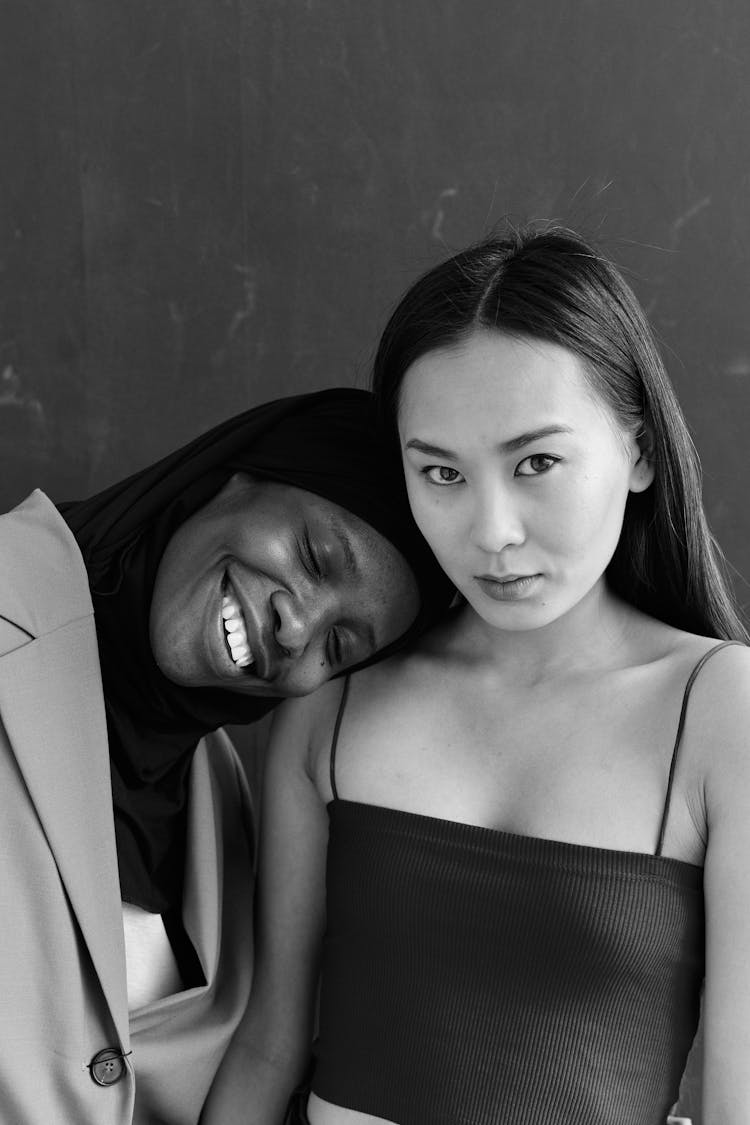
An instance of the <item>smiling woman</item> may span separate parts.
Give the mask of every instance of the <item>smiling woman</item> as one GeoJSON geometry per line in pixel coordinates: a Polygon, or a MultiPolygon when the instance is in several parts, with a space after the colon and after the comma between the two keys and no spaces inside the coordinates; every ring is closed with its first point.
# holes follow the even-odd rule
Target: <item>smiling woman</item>
{"type": "Polygon", "coordinates": [[[364,662],[401,636],[416,617],[420,602],[417,582],[399,549],[350,511],[300,488],[235,473],[217,495],[177,529],[166,548],[157,572],[150,614],[151,647],[161,671],[173,682],[192,687],[225,687],[247,695],[276,697],[307,694],[344,669],[364,662]]]}
{"type": "Polygon", "coordinates": [[[197,1122],[221,1056],[245,1005],[252,968],[253,831],[247,791],[239,762],[219,726],[254,721],[285,696],[305,694],[351,666],[368,664],[418,631],[447,603],[453,587],[440,576],[409,513],[400,467],[387,457],[377,436],[372,396],[344,388],[270,403],[230,420],[158,463],[86,501],[55,506],[38,491],[0,520],[0,788],[5,798],[0,834],[0,883],[14,918],[0,935],[0,1080],[4,1109],[19,1123],[62,1119],[84,1125],[164,1121],[197,1122]],[[39,1070],[38,1059],[53,1057],[55,1065],[39,1070]]]}

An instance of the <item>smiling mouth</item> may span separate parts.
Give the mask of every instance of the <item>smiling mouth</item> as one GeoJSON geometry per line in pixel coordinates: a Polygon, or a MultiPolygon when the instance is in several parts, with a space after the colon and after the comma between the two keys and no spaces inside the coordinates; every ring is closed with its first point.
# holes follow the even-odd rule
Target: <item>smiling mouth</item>
{"type": "Polygon", "coordinates": [[[245,619],[237,597],[230,581],[227,579],[222,599],[222,615],[226,645],[230,656],[235,665],[241,669],[251,667],[255,662],[248,643],[245,619]]]}

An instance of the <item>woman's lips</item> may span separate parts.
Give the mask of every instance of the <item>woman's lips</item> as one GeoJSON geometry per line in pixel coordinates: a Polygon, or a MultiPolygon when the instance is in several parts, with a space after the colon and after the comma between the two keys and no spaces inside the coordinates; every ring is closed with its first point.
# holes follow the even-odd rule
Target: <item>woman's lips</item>
{"type": "Polygon", "coordinates": [[[525,575],[523,576],[509,575],[499,579],[489,575],[476,576],[475,580],[485,594],[493,600],[498,601],[513,601],[520,600],[532,593],[541,580],[541,574],[525,575]]]}

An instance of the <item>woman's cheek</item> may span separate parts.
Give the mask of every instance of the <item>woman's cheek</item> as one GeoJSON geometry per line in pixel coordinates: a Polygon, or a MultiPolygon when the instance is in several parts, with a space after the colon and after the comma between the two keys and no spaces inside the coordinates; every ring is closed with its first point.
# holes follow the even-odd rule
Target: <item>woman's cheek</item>
{"type": "Polygon", "coordinates": [[[415,521],[424,537],[439,557],[439,545],[443,544],[450,536],[453,529],[451,525],[451,514],[439,497],[429,495],[425,496],[421,490],[414,489],[410,494],[410,501],[415,521]]]}
{"type": "Polygon", "coordinates": [[[429,526],[429,505],[425,502],[424,487],[421,481],[416,481],[413,475],[407,474],[406,480],[408,498],[413,517],[423,534],[427,539],[427,530],[429,526]]]}
{"type": "Polygon", "coordinates": [[[466,543],[466,537],[461,535],[461,528],[449,519],[441,522],[433,520],[429,525],[420,529],[441,566],[447,572],[449,576],[455,580],[455,569],[461,553],[461,542],[466,543]]]}

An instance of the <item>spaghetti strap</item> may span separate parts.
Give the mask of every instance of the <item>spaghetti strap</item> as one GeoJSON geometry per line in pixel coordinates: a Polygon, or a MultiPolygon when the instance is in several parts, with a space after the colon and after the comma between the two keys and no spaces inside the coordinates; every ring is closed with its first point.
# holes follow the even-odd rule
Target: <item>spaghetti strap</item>
{"type": "Polygon", "coordinates": [[[340,728],[345,708],[349,690],[351,676],[347,675],[345,680],[336,718],[331,743],[329,763],[330,782],[333,798],[338,801],[338,793],[335,778],[335,757],[340,728]]]}
{"type": "Polygon", "coordinates": [[[719,643],[705,653],[696,664],[692,670],[685,686],[668,778],[666,794],[655,856],[661,856],[670,806],[673,783],[679,750],[685,723],[688,701],[693,684],[697,676],[707,661],[716,653],[726,647],[733,645],[742,645],[741,641],[727,640],[719,643]]]}

